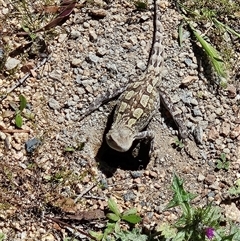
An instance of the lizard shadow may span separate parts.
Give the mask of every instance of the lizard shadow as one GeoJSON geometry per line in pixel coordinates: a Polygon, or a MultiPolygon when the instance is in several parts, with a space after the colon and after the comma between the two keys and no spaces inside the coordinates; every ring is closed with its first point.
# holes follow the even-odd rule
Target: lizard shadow
{"type": "Polygon", "coordinates": [[[118,168],[125,170],[141,170],[146,168],[149,162],[150,158],[149,154],[151,147],[151,141],[134,141],[134,142],[130,150],[126,152],[119,152],[112,149],[107,145],[105,137],[111,126],[113,119],[114,109],[108,119],[106,127],[104,133],[102,143],[95,158],[95,159],[99,164],[99,168],[107,177],[111,177],[118,168]]]}
{"type": "MultiPolygon", "coordinates": [[[[141,170],[146,168],[150,160],[150,156],[152,145],[152,140],[135,140],[130,150],[126,152],[119,152],[112,149],[107,145],[105,137],[109,130],[113,122],[113,118],[115,107],[109,117],[104,131],[102,143],[94,159],[99,163],[99,168],[107,177],[111,177],[118,167],[123,170],[141,170]]],[[[174,121],[172,116],[162,103],[161,104],[158,110],[163,118],[166,125],[174,129],[178,129],[174,121]]]]}

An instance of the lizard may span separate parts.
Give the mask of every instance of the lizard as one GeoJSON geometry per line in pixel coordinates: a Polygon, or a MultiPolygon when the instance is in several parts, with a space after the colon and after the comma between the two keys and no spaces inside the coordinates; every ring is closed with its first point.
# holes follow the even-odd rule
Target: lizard
{"type": "Polygon", "coordinates": [[[160,0],[155,0],[154,2],[155,6],[154,29],[153,43],[147,67],[142,76],[138,79],[129,83],[125,91],[120,96],[114,112],[113,121],[112,125],[109,131],[106,135],[106,141],[109,147],[119,152],[127,152],[131,147],[134,140],[144,139],[147,138],[151,139],[155,136],[152,131],[144,130],[145,129],[156,112],[160,107],[160,100],[162,100],[163,104],[171,114],[179,129],[180,136],[185,139],[187,135],[185,128],[182,124],[178,114],[175,114],[175,110],[173,105],[167,95],[163,90],[159,91],[159,86],[163,76],[164,68],[164,47],[163,43],[164,37],[164,29],[161,20],[160,0]]]}

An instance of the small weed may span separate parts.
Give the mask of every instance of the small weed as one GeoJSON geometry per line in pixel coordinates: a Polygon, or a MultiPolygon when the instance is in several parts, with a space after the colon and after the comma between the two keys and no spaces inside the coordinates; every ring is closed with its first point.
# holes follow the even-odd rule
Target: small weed
{"type": "Polygon", "coordinates": [[[174,143],[176,148],[180,150],[183,148],[184,148],[184,143],[181,141],[183,140],[181,140],[177,137],[176,136],[175,142],[176,143],[174,143]]]}
{"type": "MultiPolygon", "coordinates": [[[[102,232],[97,232],[89,231],[90,234],[94,240],[111,241],[119,240],[120,241],[136,241],[134,240],[144,241],[206,241],[210,240],[215,241],[236,241],[240,240],[240,229],[235,224],[231,223],[225,227],[220,226],[220,224],[223,219],[220,212],[220,208],[215,207],[211,204],[206,205],[205,207],[195,208],[191,205],[191,202],[197,195],[191,193],[186,191],[183,186],[183,181],[174,175],[172,184],[172,188],[174,195],[172,199],[168,204],[166,208],[167,209],[173,208],[179,206],[182,211],[181,217],[173,224],[163,223],[150,235],[143,234],[142,228],[122,229],[119,222],[124,221],[130,224],[137,224],[142,220],[136,213],[136,209],[131,209],[122,213],[120,211],[116,203],[113,199],[108,199],[108,206],[111,212],[107,214],[109,221],[107,222],[105,230],[102,232]]],[[[238,189],[240,189],[240,178],[236,184],[238,189]]]]}
{"type": "Polygon", "coordinates": [[[143,1],[139,0],[133,0],[133,2],[135,6],[138,10],[146,10],[148,6],[148,4],[147,0],[141,0],[143,1]]]}
{"type": "Polygon", "coordinates": [[[71,152],[84,150],[83,149],[85,145],[85,142],[81,142],[76,144],[78,145],[76,147],[70,146],[65,147],[64,151],[67,152],[71,152]]]}
{"type": "Polygon", "coordinates": [[[234,186],[230,188],[229,187],[228,193],[229,191],[229,194],[237,196],[240,194],[240,179],[239,179],[235,182],[235,186],[234,186]]]}
{"type": "Polygon", "coordinates": [[[218,83],[222,88],[226,88],[228,76],[226,69],[232,69],[233,61],[232,61],[235,51],[236,53],[237,45],[230,41],[232,35],[234,37],[232,39],[236,38],[240,38],[240,33],[239,33],[229,26],[235,26],[233,15],[237,16],[237,14],[240,10],[239,5],[234,2],[229,3],[229,1],[223,0],[210,1],[200,0],[178,0],[177,3],[179,9],[181,10],[184,20],[179,27],[179,43],[182,47],[183,37],[183,22],[185,21],[192,31],[197,41],[198,41],[208,57],[219,79],[218,83]],[[197,29],[201,29],[202,34],[199,33],[201,32],[197,29]],[[205,26],[209,26],[206,30],[205,26]],[[213,47],[214,45],[218,48],[213,47]]]}
{"type": "Polygon", "coordinates": [[[19,96],[20,104],[19,109],[15,110],[15,123],[18,128],[21,128],[23,124],[23,122],[22,113],[27,104],[27,102],[26,98],[22,95],[19,96]]]}
{"type": "Polygon", "coordinates": [[[63,150],[66,152],[74,152],[75,150],[76,149],[70,146],[68,146],[63,150]]]}
{"type": "Polygon", "coordinates": [[[111,198],[108,201],[108,208],[112,211],[106,215],[109,220],[104,231],[105,232],[96,232],[90,231],[90,235],[96,239],[105,241],[106,240],[113,240],[115,239],[110,239],[109,234],[114,234],[116,238],[121,238],[121,240],[147,240],[145,239],[140,239],[141,236],[145,236],[146,235],[142,235],[135,229],[136,230],[130,232],[121,230],[120,224],[121,220],[131,225],[139,223],[141,220],[141,218],[137,213],[136,209],[130,209],[122,213],[120,211],[118,207],[116,202],[111,198]],[[133,236],[136,239],[132,239],[133,236]]]}
{"type": "Polygon", "coordinates": [[[4,241],[5,239],[5,235],[2,233],[0,233],[0,241],[4,241]]]}
{"type": "Polygon", "coordinates": [[[71,237],[67,237],[62,240],[64,241],[79,241],[79,239],[76,239],[71,237]]]}
{"type": "Polygon", "coordinates": [[[225,153],[221,153],[220,158],[221,159],[218,159],[216,164],[216,168],[220,170],[221,169],[223,169],[228,170],[230,165],[230,161],[227,161],[226,155],[225,153]]]}
{"type": "Polygon", "coordinates": [[[182,209],[182,216],[178,219],[174,225],[163,224],[159,228],[159,230],[166,240],[177,241],[188,241],[192,240],[197,241],[207,241],[205,240],[220,241],[227,240],[231,241],[235,241],[239,240],[240,229],[233,225],[231,226],[230,230],[226,230],[222,228],[219,224],[222,218],[220,212],[219,208],[215,207],[210,204],[202,208],[193,208],[190,203],[196,196],[196,195],[185,191],[183,187],[183,181],[174,175],[172,186],[174,192],[174,196],[167,206],[167,209],[172,208],[178,206],[182,209]]]}

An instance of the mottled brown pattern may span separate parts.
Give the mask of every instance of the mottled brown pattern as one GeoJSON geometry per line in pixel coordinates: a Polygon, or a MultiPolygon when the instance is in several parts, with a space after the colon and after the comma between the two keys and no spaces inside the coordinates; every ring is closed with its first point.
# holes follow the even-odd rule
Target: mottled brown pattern
{"type": "Polygon", "coordinates": [[[118,105],[116,107],[114,117],[114,121],[110,130],[106,136],[106,140],[109,146],[114,149],[121,152],[127,151],[131,147],[134,140],[152,136],[151,132],[142,131],[148,124],[150,120],[160,105],[160,98],[156,87],[159,83],[161,79],[161,75],[163,64],[163,54],[164,48],[162,44],[163,38],[163,28],[160,19],[161,14],[159,4],[159,0],[155,0],[155,27],[154,42],[150,58],[147,69],[143,75],[136,82],[130,83],[124,93],[120,96],[118,105]]]}

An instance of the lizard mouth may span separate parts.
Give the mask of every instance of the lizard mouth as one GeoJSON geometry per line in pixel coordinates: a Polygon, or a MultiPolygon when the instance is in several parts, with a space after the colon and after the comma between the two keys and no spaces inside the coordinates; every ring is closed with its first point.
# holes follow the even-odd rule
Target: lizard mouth
{"type": "Polygon", "coordinates": [[[131,146],[131,144],[130,146],[127,142],[118,144],[117,140],[114,138],[112,136],[109,132],[106,136],[106,141],[109,147],[119,152],[125,152],[129,150],[131,146]]]}

